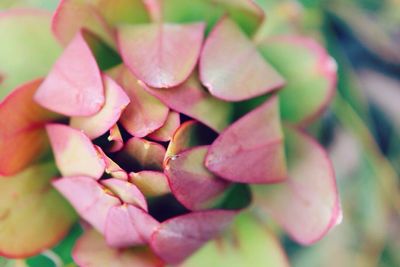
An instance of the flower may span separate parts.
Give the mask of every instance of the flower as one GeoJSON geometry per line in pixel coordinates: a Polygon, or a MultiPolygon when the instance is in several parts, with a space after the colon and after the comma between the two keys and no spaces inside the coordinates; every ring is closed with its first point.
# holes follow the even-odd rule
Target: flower
{"type": "MultiPolygon", "coordinates": [[[[76,213],[95,230],[87,230],[75,246],[73,256],[79,266],[98,266],[100,256],[102,264],[141,264],[146,267],[181,263],[206,243],[221,234],[251,204],[254,209],[264,212],[279,222],[292,238],[302,244],[313,244],[341,220],[341,211],[332,165],[325,151],[304,129],[324,111],[333,95],[336,79],[336,68],[334,62],[320,45],[308,38],[297,36],[273,36],[253,38],[264,21],[264,12],[252,1],[198,0],[192,1],[62,0],[51,20],[52,33],[65,48],[53,64],[42,61],[42,57],[54,58],[59,53],[48,32],[49,15],[40,11],[10,11],[0,16],[0,31],[10,35],[9,51],[18,43],[21,54],[34,55],[36,60],[3,68],[2,90],[9,90],[18,83],[27,82],[13,90],[0,104],[0,174],[0,191],[4,198],[0,211],[2,235],[0,239],[0,253],[8,257],[28,257],[52,246],[63,238],[76,218],[76,213]],[[37,38],[47,42],[42,46],[19,42],[21,38],[37,38]],[[42,74],[46,77],[25,82],[42,74]],[[98,254],[90,252],[100,246],[98,254]],[[54,155],[49,156],[49,144],[54,155]]],[[[6,52],[0,59],[14,56],[6,52]]]]}

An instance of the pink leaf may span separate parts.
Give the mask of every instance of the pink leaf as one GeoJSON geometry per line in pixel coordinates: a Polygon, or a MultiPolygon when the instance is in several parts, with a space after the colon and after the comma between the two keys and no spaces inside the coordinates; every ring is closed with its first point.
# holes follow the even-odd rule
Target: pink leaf
{"type": "Polygon", "coordinates": [[[193,253],[208,241],[214,238],[230,224],[236,212],[219,210],[214,210],[212,211],[195,212],[170,219],[162,223],[152,235],[150,244],[154,252],[169,264],[178,264],[193,253]]]}
{"type": "Polygon", "coordinates": [[[85,117],[75,117],[71,118],[70,125],[75,128],[80,129],[87,135],[92,139],[98,138],[105,133],[116,124],[126,106],[129,104],[130,100],[122,88],[117,84],[109,77],[103,74],[103,80],[105,88],[105,103],[101,110],[96,114],[91,116],[85,117]]]}
{"type": "Polygon", "coordinates": [[[164,142],[170,141],[174,133],[179,126],[180,124],[180,117],[179,113],[178,113],[171,111],[168,115],[166,120],[163,126],[155,131],[149,135],[149,139],[150,138],[157,141],[164,142]]]}
{"type": "Polygon", "coordinates": [[[248,38],[233,21],[226,17],[224,17],[209,35],[205,43],[200,59],[200,78],[203,83],[209,90],[211,94],[218,98],[229,101],[239,101],[248,99],[265,94],[280,87],[284,84],[283,78],[261,57],[256,48],[248,38]]]}
{"type": "Polygon", "coordinates": [[[121,167],[105,154],[101,148],[97,146],[95,146],[96,149],[99,155],[103,160],[105,164],[105,172],[115,178],[123,180],[128,180],[128,175],[126,171],[121,168],[121,167]]]}
{"type": "Polygon", "coordinates": [[[229,185],[230,183],[215,176],[206,169],[204,165],[204,160],[209,146],[202,146],[193,148],[171,157],[167,159],[164,171],[168,178],[172,193],[185,207],[191,210],[199,210],[208,208],[215,203],[229,185]]]}
{"type": "Polygon", "coordinates": [[[84,175],[99,179],[105,171],[105,163],[99,155],[89,138],[83,133],[66,125],[58,124],[48,124],[46,128],[57,164],[58,168],[63,176],[69,176],[84,175]]]}
{"type": "Polygon", "coordinates": [[[130,181],[136,185],[144,195],[148,197],[152,197],[164,195],[170,192],[170,188],[169,187],[167,178],[165,174],[161,172],[153,171],[142,171],[138,172],[133,172],[129,174],[130,181]]]}
{"type": "Polygon", "coordinates": [[[285,131],[285,135],[287,142],[287,153],[289,173],[289,177],[287,181],[276,185],[254,186],[253,189],[256,205],[267,212],[283,226],[293,239],[302,244],[312,244],[320,239],[334,226],[341,221],[341,209],[332,164],[323,148],[313,139],[299,130],[289,128],[285,131]]]}
{"type": "Polygon", "coordinates": [[[280,122],[279,113],[278,100],[276,96],[273,96],[263,104],[241,118],[226,129],[211,145],[205,161],[206,167],[214,173],[226,179],[233,181],[247,183],[270,183],[282,181],[286,176],[286,171],[282,133],[280,122]]]}
{"type": "Polygon", "coordinates": [[[103,233],[105,229],[106,218],[110,208],[118,205],[121,203],[117,197],[111,195],[96,181],[90,177],[82,176],[76,176],[72,177],[66,177],[53,181],[53,186],[67,199],[80,215],[84,219],[87,221],[100,232],[103,233]]]}
{"type": "Polygon", "coordinates": [[[203,23],[187,24],[160,24],[148,24],[123,26],[119,28],[118,37],[119,49],[124,61],[140,80],[150,86],[158,88],[164,88],[176,86],[186,80],[196,65],[202,44],[205,25],[203,23]]]}
{"type": "Polygon", "coordinates": [[[110,146],[109,151],[114,153],[119,151],[123,148],[124,144],[124,142],[121,133],[117,124],[116,124],[110,128],[109,136],[108,136],[107,140],[111,142],[110,146]]]}
{"type": "Polygon", "coordinates": [[[64,51],[53,67],[49,74],[36,92],[35,99],[39,104],[48,109],[69,116],[88,116],[93,115],[99,111],[105,102],[103,84],[101,77],[100,72],[95,59],[89,47],[85,41],[80,31],[74,38],[64,51]]]}

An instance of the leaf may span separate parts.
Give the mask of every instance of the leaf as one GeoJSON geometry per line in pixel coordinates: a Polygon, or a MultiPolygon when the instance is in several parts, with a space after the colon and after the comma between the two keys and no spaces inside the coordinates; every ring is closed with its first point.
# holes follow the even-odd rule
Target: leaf
{"type": "Polygon", "coordinates": [[[336,63],[318,43],[311,39],[297,36],[284,36],[280,37],[272,37],[264,41],[259,45],[259,49],[264,58],[270,62],[279,72],[285,79],[287,83],[283,89],[278,93],[281,101],[281,113],[282,119],[291,123],[299,125],[307,125],[313,121],[326,109],[334,94],[336,83],[336,63]]]}
{"type": "Polygon", "coordinates": [[[286,178],[286,168],[284,152],[283,137],[279,118],[278,99],[274,96],[258,107],[235,122],[221,133],[219,136],[211,145],[205,160],[205,166],[213,173],[225,179],[232,181],[246,183],[269,183],[280,182],[286,178]]]}
{"type": "Polygon", "coordinates": [[[56,62],[52,69],[39,88],[35,96],[35,100],[44,107],[53,111],[69,116],[88,116],[96,114],[100,110],[104,103],[104,90],[101,75],[95,59],[81,32],[78,33],[63,52],[61,56],[56,62]]]}
{"type": "Polygon", "coordinates": [[[164,173],[155,171],[142,171],[138,172],[133,172],[129,174],[129,178],[131,182],[135,184],[146,197],[154,197],[164,195],[170,193],[170,189],[166,175],[164,173]]]}
{"type": "Polygon", "coordinates": [[[210,211],[195,212],[183,215],[164,221],[152,235],[150,244],[153,251],[165,261],[170,264],[177,264],[181,262],[197,250],[207,242],[220,234],[231,222],[236,213],[232,211],[214,210],[210,211]]]}
{"type": "Polygon", "coordinates": [[[70,227],[76,219],[76,215],[70,205],[51,187],[50,180],[57,172],[51,163],[46,165],[34,165],[10,179],[0,179],[0,193],[2,197],[0,204],[0,254],[10,258],[18,258],[29,257],[53,246],[61,240],[68,232],[70,227]],[[29,222],[29,227],[26,226],[27,222],[29,222]]]}
{"type": "Polygon", "coordinates": [[[193,24],[157,24],[129,25],[119,27],[118,34],[118,38],[119,50],[124,62],[129,68],[138,78],[149,86],[159,88],[166,88],[176,86],[180,84],[189,77],[196,64],[202,46],[204,30],[204,23],[195,23],[193,24]]]}
{"type": "Polygon", "coordinates": [[[51,13],[42,10],[28,9],[23,10],[15,9],[3,11],[0,15],[0,36],[2,36],[2,41],[0,45],[0,101],[13,89],[17,86],[30,80],[39,78],[48,72],[60,53],[60,48],[54,40],[50,30],[51,13]]]}
{"type": "Polygon", "coordinates": [[[170,141],[173,135],[176,130],[180,125],[180,117],[179,113],[172,111],[171,110],[168,114],[167,118],[163,126],[152,133],[148,136],[150,138],[154,140],[162,142],[166,142],[170,141]]]}
{"type": "Polygon", "coordinates": [[[57,166],[63,176],[85,175],[98,179],[103,175],[106,164],[98,153],[88,137],[80,131],[65,125],[59,124],[48,124],[46,128],[54,154],[57,166]]]}
{"type": "Polygon", "coordinates": [[[200,58],[199,66],[200,78],[202,82],[209,90],[212,95],[220,99],[227,101],[240,101],[248,99],[268,93],[282,86],[284,82],[283,78],[266,62],[258,52],[255,46],[240,29],[228,17],[224,17],[219,22],[208,37],[204,45],[200,58]]]}
{"type": "Polygon", "coordinates": [[[17,88],[0,103],[0,176],[8,176],[13,175],[21,171],[36,160],[37,160],[48,150],[49,146],[44,127],[45,123],[57,118],[57,115],[42,108],[33,101],[33,96],[42,80],[36,80],[27,83],[17,88]]]}
{"type": "Polygon", "coordinates": [[[336,181],[331,162],[323,148],[313,139],[304,133],[296,129],[288,128],[285,132],[287,152],[288,172],[288,178],[286,182],[274,185],[253,186],[254,199],[257,207],[266,212],[281,224],[293,239],[302,244],[308,245],[314,243],[320,239],[333,227],[341,221],[341,211],[340,202],[336,186],[336,181]]]}
{"type": "Polygon", "coordinates": [[[229,185],[230,183],[217,177],[207,170],[203,163],[209,146],[202,146],[186,150],[179,154],[168,158],[165,164],[164,171],[168,178],[169,184],[172,192],[179,202],[187,208],[191,210],[200,210],[209,208],[215,205],[215,204],[229,185]]]}
{"type": "Polygon", "coordinates": [[[100,111],[94,115],[85,117],[72,117],[70,121],[70,125],[75,128],[82,130],[86,135],[92,139],[98,138],[99,137],[111,129],[117,122],[126,106],[130,103],[130,99],[122,88],[113,80],[109,77],[103,74],[103,80],[105,88],[105,101],[104,105],[100,111]]]}

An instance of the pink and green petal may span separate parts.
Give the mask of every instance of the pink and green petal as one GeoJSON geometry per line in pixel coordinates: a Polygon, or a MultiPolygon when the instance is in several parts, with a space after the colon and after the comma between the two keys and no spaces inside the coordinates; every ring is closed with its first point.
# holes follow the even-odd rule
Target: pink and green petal
{"type": "Polygon", "coordinates": [[[205,88],[203,88],[197,76],[194,73],[189,79],[182,84],[176,87],[163,90],[145,87],[145,89],[160,100],[171,109],[184,114],[197,120],[203,123],[214,130],[218,132],[225,128],[229,123],[232,113],[232,105],[224,101],[215,98],[208,93],[205,88]]]}
{"type": "Polygon", "coordinates": [[[323,237],[330,229],[341,221],[341,208],[332,164],[323,148],[311,137],[303,132],[293,128],[288,128],[285,132],[287,150],[288,172],[288,179],[283,183],[274,185],[254,186],[253,190],[256,206],[265,211],[281,224],[293,239],[302,244],[308,245],[314,243],[323,237]]]}
{"type": "Polygon", "coordinates": [[[49,146],[44,127],[45,123],[58,118],[59,116],[44,109],[33,101],[33,96],[42,80],[36,80],[27,83],[17,88],[0,103],[0,176],[5,176],[14,175],[42,156],[48,150],[49,146]]]}
{"type": "Polygon", "coordinates": [[[0,35],[2,40],[0,46],[0,101],[18,85],[43,76],[50,70],[52,65],[60,54],[60,48],[54,39],[51,33],[50,28],[51,13],[42,10],[30,9],[11,9],[0,13],[0,35]]]}
{"type": "Polygon", "coordinates": [[[116,123],[115,125],[114,125],[110,128],[109,135],[106,139],[110,142],[110,146],[108,150],[113,153],[120,151],[123,147],[124,145],[124,141],[121,134],[119,127],[116,123]]]}
{"type": "Polygon", "coordinates": [[[168,107],[156,98],[144,90],[142,83],[124,66],[120,66],[111,70],[110,74],[122,87],[128,95],[131,101],[123,113],[120,120],[121,123],[128,132],[134,136],[139,137],[143,137],[153,132],[163,126],[167,118],[169,111],[168,107]]]}
{"type": "Polygon", "coordinates": [[[99,184],[97,181],[90,177],[84,176],[72,176],[58,179],[53,181],[53,185],[71,204],[83,219],[84,219],[100,232],[104,233],[107,216],[110,208],[121,204],[120,200],[109,191],[99,184]]]}
{"type": "Polygon", "coordinates": [[[74,260],[79,266],[90,267],[108,266],[119,267],[163,267],[164,265],[161,260],[156,257],[148,248],[143,247],[139,247],[127,249],[115,249],[108,246],[101,234],[100,234],[94,230],[89,230],[83,234],[77,242],[73,250],[72,256],[74,260]]]}
{"type": "Polygon", "coordinates": [[[123,111],[130,102],[129,98],[123,89],[112,79],[106,75],[103,75],[103,79],[105,90],[105,101],[104,105],[100,111],[94,115],[86,117],[75,117],[71,118],[70,125],[75,128],[82,130],[86,135],[92,139],[98,138],[105,133],[116,124],[120,117],[123,111]]]}
{"type": "Polygon", "coordinates": [[[1,196],[0,209],[0,255],[10,258],[23,258],[35,255],[55,245],[68,233],[69,229],[76,219],[76,215],[72,208],[57,191],[52,188],[50,183],[51,177],[57,173],[56,168],[50,164],[46,165],[34,165],[10,179],[4,179],[0,180],[0,192],[1,196]]]}
{"type": "Polygon", "coordinates": [[[283,86],[284,82],[283,78],[266,62],[258,52],[256,47],[232,20],[227,17],[223,17],[219,22],[207,38],[200,59],[199,66],[200,78],[202,82],[208,89],[212,95],[220,99],[228,101],[240,101],[263,95],[283,86]]]}
{"type": "Polygon", "coordinates": [[[180,84],[187,79],[196,65],[202,45],[204,32],[204,23],[184,24],[156,24],[131,25],[121,26],[118,32],[118,42],[120,52],[125,63],[138,78],[149,86],[159,88],[166,88],[176,86],[180,84]]]}
{"type": "Polygon", "coordinates": [[[298,36],[283,36],[279,37],[272,37],[264,41],[259,45],[259,49],[262,55],[277,69],[287,82],[284,88],[280,91],[279,96],[281,100],[281,113],[282,119],[291,123],[303,126],[308,124],[315,120],[326,109],[334,94],[336,85],[336,73],[337,67],[335,62],[327,53],[325,49],[312,39],[298,36]]]}
{"type": "Polygon", "coordinates": [[[204,164],[204,160],[208,150],[208,146],[200,146],[185,151],[177,155],[170,157],[166,160],[164,171],[168,178],[169,184],[172,192],[179,202],[187,208],[191,210],[198,210],[207,209],[213,207],[230,184],[230,183],[217,177],[205,168],[204,164]]]}
{"type": "Polygon", "coordinates": [[[100,158],[104,161],[105,165],[105,172],[115,178],[122,180],[128,180],[128,175],[126,171],[122,169],[119,165],[106,155],[102,149],[98,146],[95,146],[96,149],[100,158]]]}
{"type": "Polygon", "coordinates": [[[81,32],[78,32],[72,41],[66,48],[61,56],[56,62],[52,69],[36,93],[35,100],[44,107],[55,112],[69,116],[88,116],[96,114],[102,107],[105,101],[103,83],[100,72],[95,59],[81,32]]]}
{"type": "Polygon", "coordinates": [[[82,132],[66,125],[58,124],[48,124],[46,128],[50,141],[58,168],[63,176],[69,176],[84,175],[92,177],[95,179],[99,179],[104,173],[106,165],[104,161],[95,148],[88,137],[82,132]]]}
{"type": "Polygon", "coordinates": [[[273,183],[283,181],[286,177],[286,169],[283,139],[283,135],[280,122],[279,111],[279,104],[277,96],[272,96],[263,104],[245,115],[235,122],[225,130],[221,134],[210,146],[205,162],[206,167],[215,174],[225,179],[236,182],[247,183],[273,183]]]}
{"type": "Polygon", "coordinates": [[[168,184],[168,180],[165,174],[161,172],[153,171],[142,171],[138,172],[133,172],[129,174],[129,180],[138,187],[143,194],[147,197],[154,197],[164,195],[170,192],[170,188],[168,184]]]}
{"type": "Polygon", "coordinates": [[[114,178],[109,179],[101,180],[101,184],[105,186],[106,188],[110,190],[124,203],[130,204],[138,207],[146,211],[148,209],[146,200],[144,196],[138,188],[134,184],[127,181],[122,180],[114,178]]]}
{"type": "Polygon", "coordinates": [[[180,117],[179,113],[172,111],[170,111],[165,122],[163,126],[152,133],[148,136],[150,138],[154,140],[162,142],[166,142],[170,141],[177,128],[180,126],[180,117]]]}
{"type": "Polygon", "coordinates": [[[210,240],[217,237],[232,221],[236,213],[232,211],[216,210],[210,211],[195,212],[175,217],[161,223],[151,237],[150,245],[155,253],[166,262],[170,264],[179,264],[210,240]]]}

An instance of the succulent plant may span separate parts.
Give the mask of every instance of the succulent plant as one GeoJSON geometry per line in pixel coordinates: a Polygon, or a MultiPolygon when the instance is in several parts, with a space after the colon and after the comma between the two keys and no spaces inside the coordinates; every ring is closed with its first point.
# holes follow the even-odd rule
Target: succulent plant
{"type": "Polygon", "coordinates": [[[31,256],[51,247],[64,238],[73,223],[79,218],[86,222],[85,232],[74,247],[73,256],[78,266],[161,266],[181,263],[206,243],[218,237],[236,252],[226,253],[226,257],[241,255],[240,248],[223,238],[232,230],[232,221],[241,220],[254,227],[236,229],[238,243],[255,233],[265,233],[254,215],[239,215],[249,210],[269,216],[278,222],[294,240],[304,245],[312,244],[324,236],[342,217],[333,168],[326,152],[305,130],[325,110],[333,95],[336,81],[336,64],[318,43],[308,37],[296,36],[263,36],[258,31],[265,20],[263,10],[250,0],[159,0],[62,0],[54,14],[36,10],[11,10],[0,14],[0,33],[3,38],[0,47],[0,96],[6,96],[0,104],[0,192],[2,196],[0,207],[0,254],[14,259],[31,256]]]}

